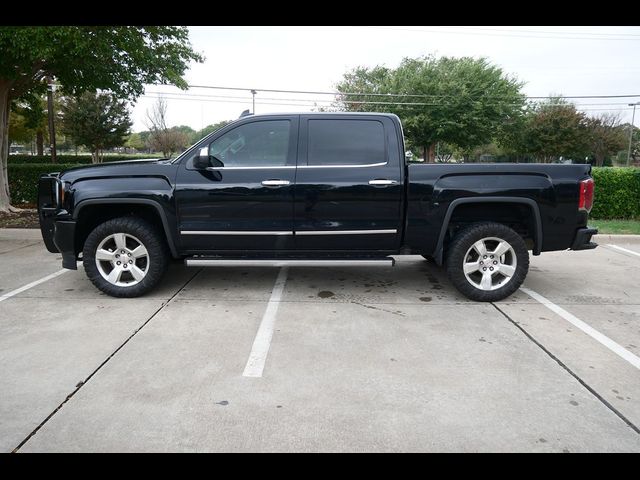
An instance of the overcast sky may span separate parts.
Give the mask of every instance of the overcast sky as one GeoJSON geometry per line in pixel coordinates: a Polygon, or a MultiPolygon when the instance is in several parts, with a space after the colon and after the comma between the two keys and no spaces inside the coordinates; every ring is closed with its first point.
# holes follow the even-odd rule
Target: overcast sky
{"type": "MultiPolygon", "coordinates": [[[[427,27],[423,26],[373,27],[198,27],[189,27],[192,46],[206,57],[203,64],[193,64],[185,76],[189,84],[257,89],[256,113],[312,110],[314,102],[332,99],[327,95],[260,92],[259,89],[274,89],[316,91],[332,91],[344,72],[356,66],[397,66],[403,57],[416,57],[424,55],[485,57],[508,73],[525,82],[524,92],[530,96],[545,96],[553,93],[568,96],[591,95],[639,95],[633,98],[575,100],[581,110],[594,115],[606,109],[621,112],[624,121],[631,121],[631,108],[626,104],[640,101],[640,31],[640,27],[530,26],[427,27]]],[[[167,99],[169,125],[190,125],[196,130],[221,120],[237,118],[242,111],[252,106],[250,92],[193,88],[183,92],[174,87],[149,85],[133,109],[134,131],[145,130],[145,113],[160,91],[167,99]]],[[[640,124],[640,109],[637,110],[635,125],[640,124]]]]}

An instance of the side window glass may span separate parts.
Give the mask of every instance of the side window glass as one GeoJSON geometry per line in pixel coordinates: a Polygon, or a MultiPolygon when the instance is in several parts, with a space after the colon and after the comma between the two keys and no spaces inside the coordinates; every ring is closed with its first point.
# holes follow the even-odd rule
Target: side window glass
{"type": "Polygon", "coordinates": [[[290,131],[290,120],[266,120],[253,122],[236,127],[211,143],[209,147],[209,154],[214,165],[220,165],[226,167],[279,166],[287,165],[290,131]]]}
{"type": "Polygon", "coordinates": [[[375,120],[311,119],[308,123],[308,165],[366,165],[386,162],[386,156],[384,128],[382,123],[375,120]]]}

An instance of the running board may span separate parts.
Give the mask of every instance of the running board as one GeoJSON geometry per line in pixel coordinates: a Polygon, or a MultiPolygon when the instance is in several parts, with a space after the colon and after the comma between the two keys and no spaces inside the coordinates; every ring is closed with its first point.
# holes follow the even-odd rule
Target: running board
{"type": "Polygon", "coordinates": [[[360,266],[394,266],[395,260],[389,256],[382,258],[352,259],[245,259],[205,258],[189,258],[185,259],[185,265],[195,267],[237,267],[241,266],[248,267],[283,267],[287,266],[308,267],[337,267],[360,266]]]}

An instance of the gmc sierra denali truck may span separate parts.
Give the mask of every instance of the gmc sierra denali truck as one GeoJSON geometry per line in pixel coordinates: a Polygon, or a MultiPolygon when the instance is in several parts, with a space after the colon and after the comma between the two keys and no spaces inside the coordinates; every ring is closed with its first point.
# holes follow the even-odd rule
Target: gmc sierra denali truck
{"type": "Polygon", "coordinates": [[[303,113],[246,116],[207,136],[175,159],[127,161],[81,167],[42,176],[39,182],[38,207],[42,235],[48,251],[61,253],[64,268],[75,269],[80,258],[89,279],[101,291],[116,297],[135,297],[149,291],[160,281],[172,258],[183,259],[187,266],[305,266],[394,265],[392,255],[420,255],[440,266],[444,265],[452,284],[470,299],[490,302],[508,297],[523,283],[529,267],[529,249],[535,256],[545,251],[595,249],[590,237],[598,231],[587,226],[594,188],[589,165],[519,164],[419,164],[406,162],[401,122],[395,115],[371,113],[303,113]]]}

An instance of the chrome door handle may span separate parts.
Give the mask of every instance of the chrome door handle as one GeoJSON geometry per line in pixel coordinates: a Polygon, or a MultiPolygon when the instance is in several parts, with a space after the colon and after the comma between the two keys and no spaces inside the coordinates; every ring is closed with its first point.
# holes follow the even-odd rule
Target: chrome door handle
{"type": "Polygon", "coordinates": [[[286,180],[265,180],[261,182],[263,186],[285,186],[290,184],[290,181],[286,180]]]}
{"type": "Polygon", "coordinates": [[[398,182],[394,180],[380,179],[373,179],[375,180],[370,180],[368,183],[371,185],[383,186],[390,185],[394,185],[398,183],[398,182]]]}

